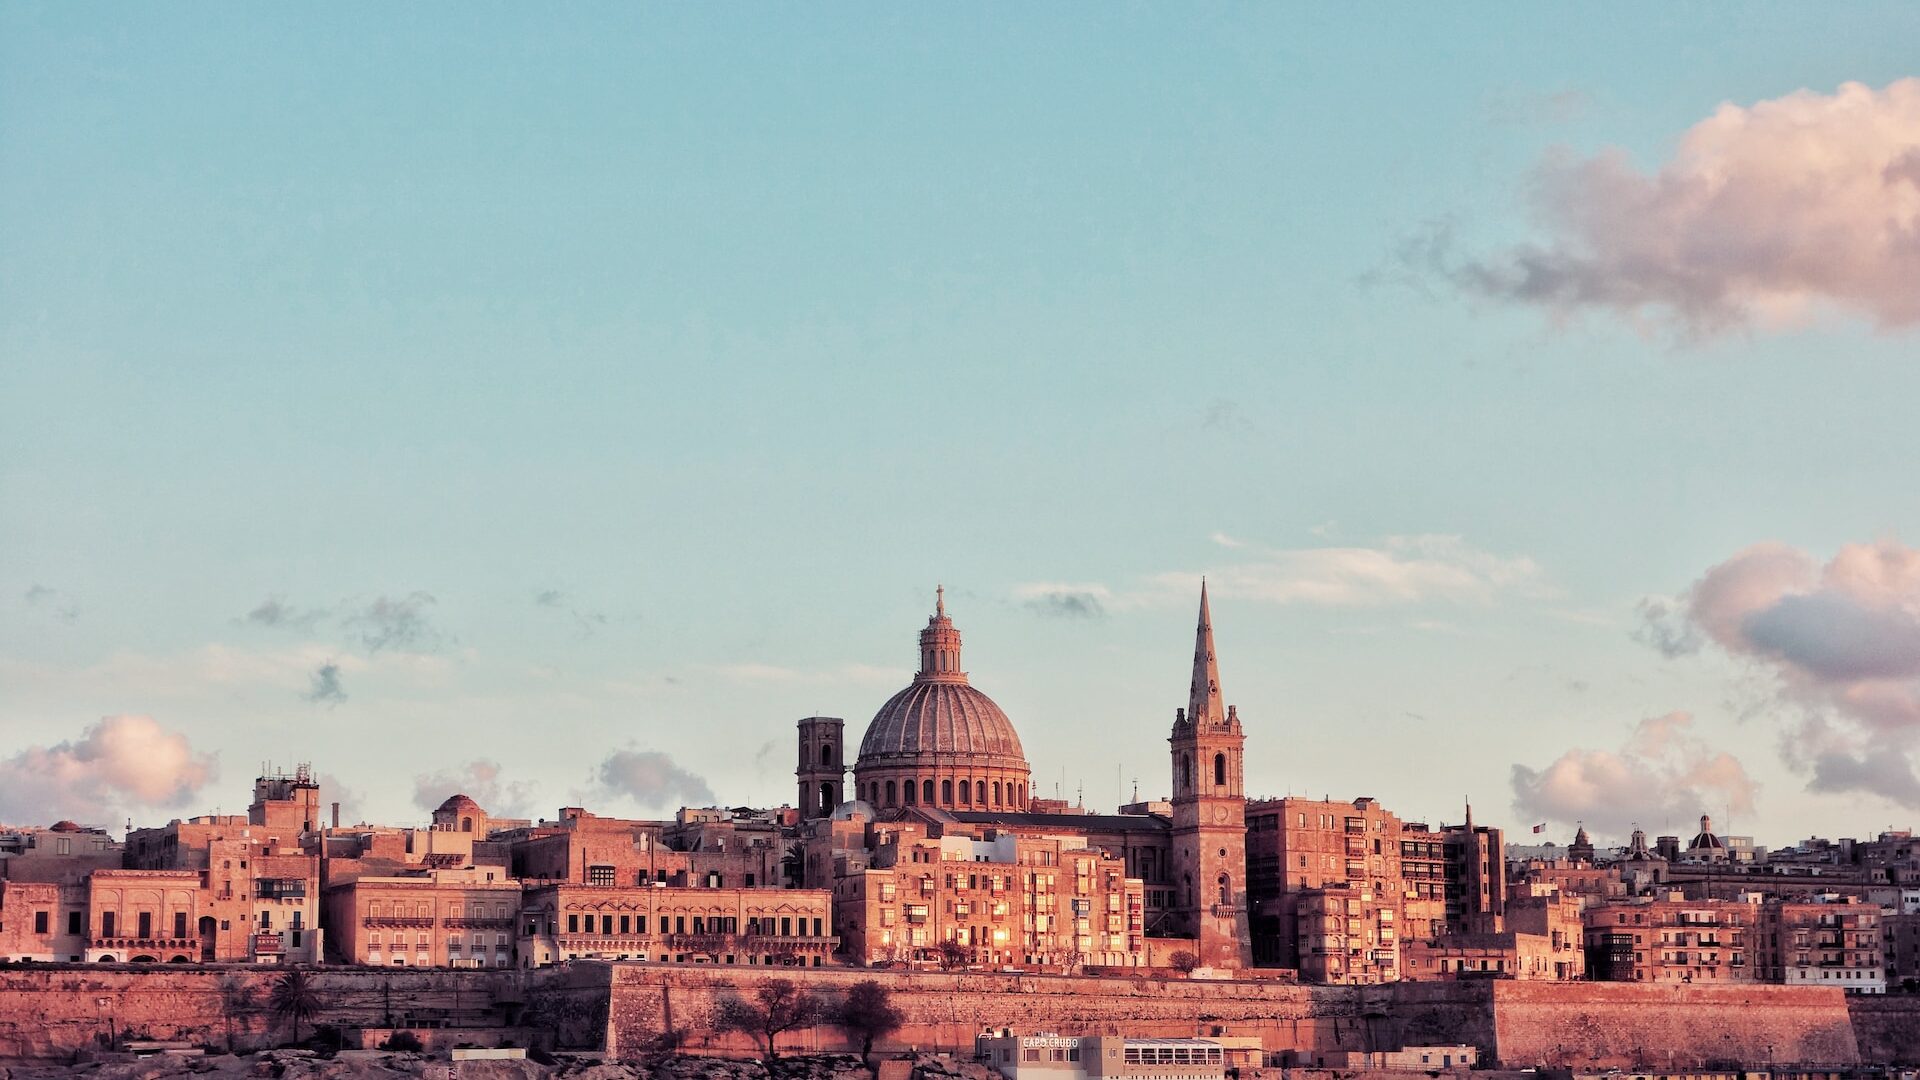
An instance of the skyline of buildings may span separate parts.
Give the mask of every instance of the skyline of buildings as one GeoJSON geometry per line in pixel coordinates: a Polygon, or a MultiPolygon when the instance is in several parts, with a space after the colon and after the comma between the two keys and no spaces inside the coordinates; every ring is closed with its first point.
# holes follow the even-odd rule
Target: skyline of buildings
{"type": "Polygon", "coordinates": [[[807,716],[794,723],[794,805],[682,809],[669,820],[626,820],[565,806],[553,821],[501,818],[464,793],[445,798],[425,828],[343,823],[309,767],[259,776],[246,815],[207,815],[129,831],[124,843],[72,821],[0,835],[0,961],[141,963],[249,962],[421,967],[539,967],[583,957],[637,963],[948,968],[1289,978],[1332,985],[1463,979],[1816,982],[1857,994],[1880,994],[1920,975],[1902,949],[1920,915],[1920,848],[1907,833],[1775,851],[1719,835],[1704,813],[1691,840],[1635,832],[1624,850],[1599,848],[1582,828],[1560,857],[1539,858],[1465,811],[1462,824],[1406,821],[1369,795],[1341,801],[1249,798],[1241,780],[1249,730],[1224,694],[1208,587],[1201,583],[1188,691],[1167,736],[1167,795],[1102,812],[1030,794],[1031,767],[1011,718],[972,682],[942,589],[920,634],[919,672],[875,713],[850,757],[842,718],[807,716]]]}

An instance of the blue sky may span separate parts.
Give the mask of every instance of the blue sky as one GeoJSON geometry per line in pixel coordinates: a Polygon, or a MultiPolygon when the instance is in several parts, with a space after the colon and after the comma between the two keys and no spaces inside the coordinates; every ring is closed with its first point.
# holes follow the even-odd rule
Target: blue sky
{"type": "MultiPolygon", "coordinates": [[[[1529,245],[1580,248],[1579,280],[1646,263],[1629,217],[1584,170],[1557,188],[1554,162],[1607,162],[1653,176],[1724,102],[1750,109],[1807,90],[1809,120],[1890,178],[1904,148],[1901,103],[1874,96],[1884,146],[1832,121],[1843,83],[1880,95],[1912,75],[1920,13],[1908,6],[1709,8],[1303,10],[1269,6],[690,7],[130,7],[0,5],[0,771],[58,773],[73,812],[153,818],[241,803],[258,762],[313,761],[366,816],[409,821],[446,785],[488,785],[497,807],[538,814],[579,799],[614,812],[654,812],[702,784],[726,803],[790,798],[792,721],[818,711],[863,723],[908,674],[935,583],[945,581],[973,674],[1022,731],[1037,781],[1100,805],[1165,788],[1165,728],[1186,690],[1197,579],[1211,573],[1225,689],[1246,720],[1254,791],[1375,796],[1408,817],[1453,820],[1469,794],[1481,818],[1682,830],[1703,810],[1774,843],[1909,823],[1920,789],[1809,770],[1815,753],[1905,755],[1907,728],[1863,716],[1836,680],[1731,631],[1662,653],[1645,616],[1754,543],[1778,542],[1824,565],[1848,547],[1920,538],[1910,414],[1920,376],[1893,260],[1720,297],[1544,301],[1471,276],[1529,245]],[[205,780],[141,786],[112,771],[102,717],[152,717],[129,745],[191,748],[153,761],[217,759],[205,780]],[[596,771],[617,750],[660,754],[661,783],[637,790],[596,771]]],[[[1908,213],[1891,178],[1882,205],[1835,199],[1866,217],[1908,213]]],[[[1710,238],[1726,222],[1684,208],[1672,219],[1710,238]]],[[[1671,279],[1708,278],[1695,247],[1671,279]]]]}

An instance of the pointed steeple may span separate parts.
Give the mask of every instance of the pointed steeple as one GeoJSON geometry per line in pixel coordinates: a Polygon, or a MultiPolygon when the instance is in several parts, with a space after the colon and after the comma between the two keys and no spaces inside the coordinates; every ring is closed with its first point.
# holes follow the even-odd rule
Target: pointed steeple
{"type": "Polygon", "coordinates": [[[1198,619],[1192,681],[1186,719],[1197,726],[1225,726],[1228,716],[1220,688],[1218,666],[1214,648],[1214,642],[1206,583],[1203,577],[1198,619]]]}

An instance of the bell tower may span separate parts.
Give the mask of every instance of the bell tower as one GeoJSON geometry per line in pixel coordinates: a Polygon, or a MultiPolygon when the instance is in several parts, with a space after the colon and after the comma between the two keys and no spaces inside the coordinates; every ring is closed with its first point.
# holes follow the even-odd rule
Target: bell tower
{"type": "Polygon", "coordinates": [[[1244,737],[1236,708],[1223,704],[1206,586],[1203,579],[1188,707],[1177,711],[1170,740],[1172,771],[1172,866],[1176,893],[1174,910],[1177,934],[1194,938],[1199,963],[1216,968],[1237,969],[1252,966],[1246,896],[1246,852],[1243,754],[1244,737]]]}
{"type": "Polygon", "coordinates": [[[796,771],[798,790],[797,804],[803,820],[829,817],[844,799],[845,760],[843,749],[843,718],[812,716],[798,720],[798,765],[796,771]]]}

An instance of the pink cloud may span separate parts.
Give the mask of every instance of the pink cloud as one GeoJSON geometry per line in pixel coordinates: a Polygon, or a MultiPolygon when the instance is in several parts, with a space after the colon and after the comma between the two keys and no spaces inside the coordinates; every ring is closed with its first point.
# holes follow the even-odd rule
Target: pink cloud
{"type": "Polygon", "coordinates": [[[1752,812],[1757,788],[1738,759],[1691,734],[1692,715],[1678,711],[1641,720],[1624,746],[1617,751],[1575,748],[1540,769],[1514,764],[1510,778],[1516,810],[1527,820],[1543,819],[1562,823],[1583,822],[1602,835],[1623,836],[1637,823],[1657,830],[1669,822],[1684,822],[1701,813],[1732,812],[1745,815],[1752,812]]]}
{"type": "Polygon", "coordinates": [[[26,824],[47,824],[59,818],[71,818],[87,824],[112,824],[115,817],[140,810],[184,807],[216,776],[215,756],[195,753],[185,735],[165,728],[148,715],[117,715],[102,718],[76,739],[45,747],[30,747],[0,762],[0,820],[26,824]]]}
{"type": "Polygon", "coordinates": [[[1808,770],[1814,791],[1868,791],[1911,806],[1920,806],[1920,783],[1911,766],[1911,753],[1920,740],[1920,551],[1886,540],[1844,546],[1823,566],[1811,555],[1778,542],[1753,545],[1710,569],[1681,597],[1642,606],[1650,617],[1667,621],[1648,637],[1660,643],[1676,639],[1675,616],[1729,654],[1751,660],[1774,678],[1781,703],[1802,716],[1783,739],[1790,763],[1808,770]]]}
{"type": "Polygon", "coordinates": [[[1862,315],[1883,330],[1920,325],[1920,161],[1920,79],[1906,77],[1878,89],[1846,82],[1830,95],[1803,90],[1748,106],[1725,104],[1683,134],[1671,158],[1649,173],[1618,149],[1583,158],[1560,153],[1541,164],[1533,179],[1533,200],[1543,237],[1494,257],[1442,268],[1469,292],[1549,307],[1563,316],[1591,308],[1676,324],[1693,334],[1735,325],[1792,323],[1823,306],[1862,315]]]}

